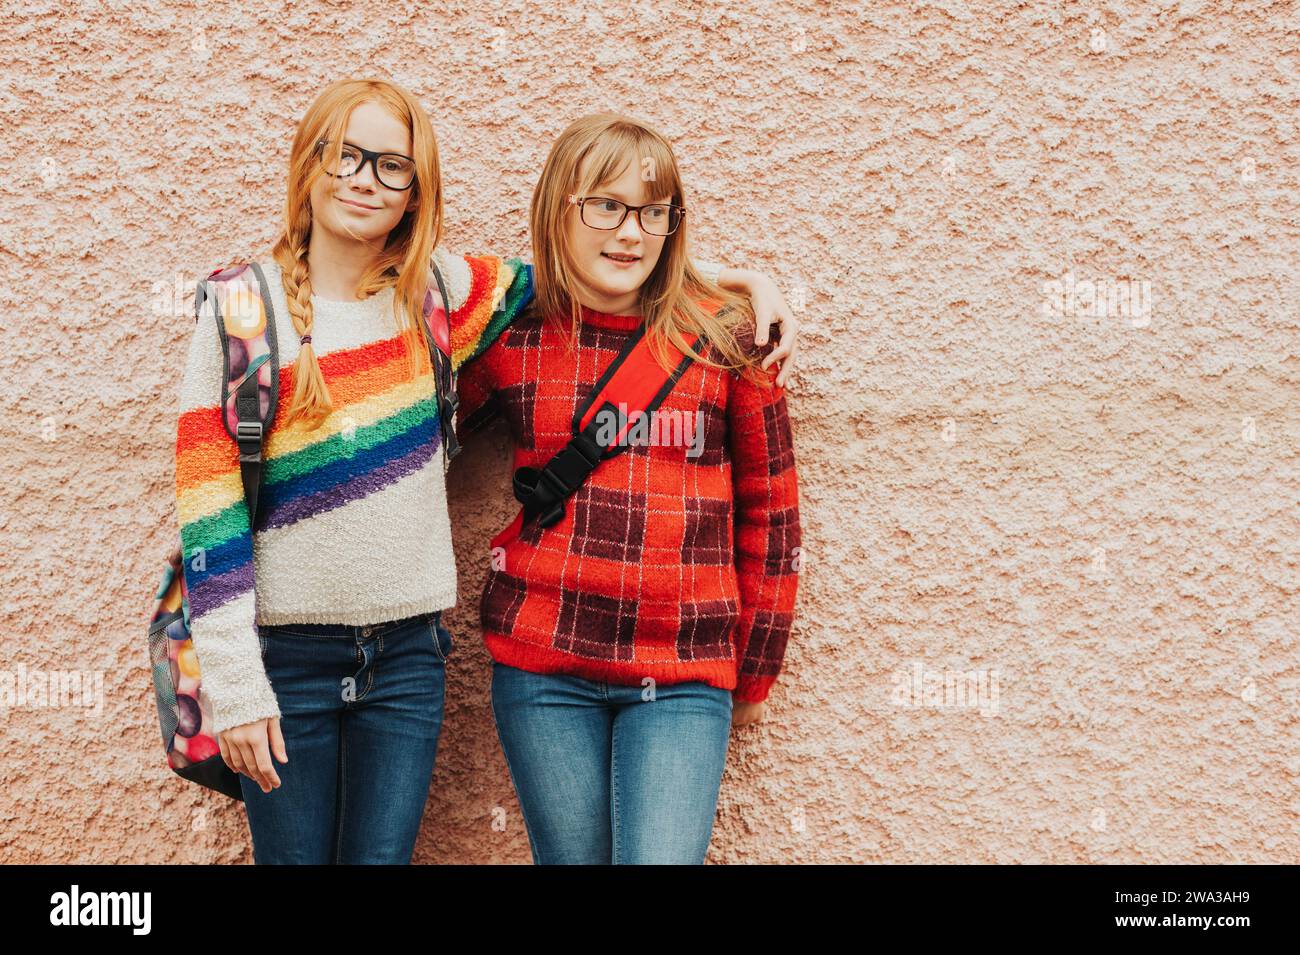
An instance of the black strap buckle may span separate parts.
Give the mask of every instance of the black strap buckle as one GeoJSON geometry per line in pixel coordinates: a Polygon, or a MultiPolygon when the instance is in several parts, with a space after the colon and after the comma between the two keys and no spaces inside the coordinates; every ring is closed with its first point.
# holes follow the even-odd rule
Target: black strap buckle
{"type": "MultiPolygon", "coordinates": [[[[604,447],[596,438],[608,424],[607,413],[612,411],[620,434],[625,421],[619,409],[607,401],[582,431],[577,431],[564,447],[541,468],[521,467],[515,471],[513,485],[515,498],[523,505],[526,519],[537,515],[541,528],[551,527],[565,516],[565,502],[583,483],[604,458],[622,450],[624,446],[604,447]]],[[[578,427],[576,414],[573,427],[578,427]]]]}
{"type": "Polygon", "coordinates": [[[239,461],[261,461],[263,435],[263,425],[261,421],[246,421],[242,420],[237,423],[236,438],[240,451],[239,461]]]}
{"type": "Polygon", "coordinates": [[[523,467],[516,470],[513,482],[515,498],[524,506],[526,516],[539,515],[540,527],[549,527],[561,520],[565,513],[565,503],[602,459],[602,450],[586,432],[574,436],[542,469],[523,467]]]}

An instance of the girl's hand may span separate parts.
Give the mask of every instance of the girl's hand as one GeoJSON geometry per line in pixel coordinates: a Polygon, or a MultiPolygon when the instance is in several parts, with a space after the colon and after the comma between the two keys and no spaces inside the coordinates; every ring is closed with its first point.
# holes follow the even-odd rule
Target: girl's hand
{"type": "Polygon", "coordinates": [[[765,702],[750,702],[733,699],[732,723],[733,727],[746,725],[759,722],[763,718],[765,702]]]}
{"type": "Polygon", "coordinates": [[[776,381],[777,386],[784,387],[794,370],[798,324],[776,283],[765,274],[745,269],[723,268],[719,274],[717,283],[724,287],[748,295],[755,313],[756,323],[754,343],[760,347],[768,344],[771,324],[779,322],[781,326],[781,339],[760,365],[765,370],[774,363],[780,362],[780,369],[776,381]]]}
{"type": "Polygon", "coordinates": [[[266,793],[282,785],[270,757],[272,751],[281,763],[287,763],[287,755],[278,717],[271,717],[235,727],[218,734],[218,742],[222,757],[231,770],[248,776],[266,793]]]}

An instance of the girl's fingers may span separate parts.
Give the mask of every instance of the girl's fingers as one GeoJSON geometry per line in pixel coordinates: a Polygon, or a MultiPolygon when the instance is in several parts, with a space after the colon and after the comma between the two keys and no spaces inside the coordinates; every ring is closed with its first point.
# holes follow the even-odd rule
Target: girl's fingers
{"type": "Polygon", "coordinates": [[[280,780],[274,768],[271,758],[267,739],[264,738],[254,745],[253,749],[257,768],[260,777],[270,788],[279,788],[280,780]]]}
{"type": "Polygon", "coordinates": [[[240,753],[238,745],[233,743],[227,744],[226,756],[227,764],[235,773],[247,775],[240,753]]]}
{"type": "Polygon", "coordinates": [[[265,790],[258,775],[255,760],[250,746],[247,742],[237,741],[234,747],[238,753],[238,760],[243,774],[247,776],[265,790]]]}
{"type": "Polygon", "coordinates": [[[798,346],[792,345],[788,358],[783,362],[780,373],[778,375],[776,381],[777,386],[784,388],[788,379],[792,376],[795,364],[796,350],[798,346]]]}
{"type": "Polygon", "coordinates": [[[780,362],[781,378],[777,383],[783,385],[785,380],[790,375],[789,369],[797,341],[798,323],[788,308],[782,307],[776,311],[774,320],[780,321],[781,335],[779,342],[763,360],[761,367],[765,370],[773,364],[780,362]]]}
{"type": "Polygon", "coordinates": [[[265,763],[268,767],[270,762],[269,755],[266,751],[265,740],[258,743],[248,743],[245,762],[252,776],[264,792],[269,792],[273,787],[270,778],[263,768],[265,763]]]}
{"type": "Polygon", "coordinates": [[[764,711],[764,703],[755,704],[738,701],[733,703],[733,709],[732,726],[746,726],[760,721],[764,711]]]}
{"type": "Polygon", "coordinates": [[[282,764],[288,761],[287,753],[282,732],[280,726],[280,721],[277,716],[269,721],[268,733],[270,740],[272,753],[282,764]]]}
{"type": "Polygon", "coordinates": [[[792,354],[797,340],[798,322],[788,308],[783,308],[778,314],[782,330],[780,345],[785,353],[792,354]]]}
{"type": "Polygon", "coordinates": [[[792,318],[788,320],[783,318],[781,322],[782,335],[776,345],[765,359],[765,363],[779,361],[791,355],[797,340],[796,336],[797,331],[792,318]]]}

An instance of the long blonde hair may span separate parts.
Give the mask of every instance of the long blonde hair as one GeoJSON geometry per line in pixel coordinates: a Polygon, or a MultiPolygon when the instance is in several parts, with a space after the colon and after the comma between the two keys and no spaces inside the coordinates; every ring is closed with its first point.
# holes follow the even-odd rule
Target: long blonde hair
{"type": "MultiPolygon", "coordinates": [[[[318,159],[316,145],[320,139],[329,140],[325,154],[337,164],[350,115],[359,104],[373,101],[386,108],[410,130],[415,171],[409,210],[387,236],[383,252],[362,277],[357,294],[364,299],[390,286],[394,287],[394,315],[407,350],[411,378],[429,370],[428,342],[421,315],[429,278],[431,256],[440,239],[443,225],[443,199],[437,143],[425,109],[408,91],[388,81],[373,79],[346,79],[331,83],[320,93],[299,122],[291,149],[283,231],[273,247],[272,256],[280,267],[291,320],[300,337],[310,334],[313,325],[312,286],[306,261],[313,221],[310,198],[313,184],[325,174],[318,159]]],[[[318,428],[334,407],[310,341],[302,344],[293,366],[293,391],[286,421],[290,424],[300,420],[311,430],[318,428]]]]}
{"type": "MultiPolygon", "coordinates": [[[[553,144],[531,199],[530,215],[535,291],[531,307],[549,318],[569,314],[572,320],[570,348],[575,340],[581,315],[575,264],[564,216],[579,211],[566,201],[569,194],[587,195],[601,184],[618,177],[630,161],[639,165],[642,180],[654,181],[656,195],[670,195],[673,203],[686,207],[683,185],[671,146],[661,134],[642,123],[619,113],[608,112],[581,117],[568,126],[553,144]],[[591,158],[585,178],[578,176],[585,158],[591,158]]],[[[667,348],[668,341],[684,354],[689,348],[685,334],[703,334],[721,360],[716,360],[707,348],[698,360],[710,366],[737,370],[760,382],[769,380],[758,372],[759,355],[753,347],[753,311],[748,299],[706,280],[690,263],[688,247],[689,213],[666,239],[656,266],[639,290],[639,304],[652,354],[667,371],[673,367],[667,348]]]]}

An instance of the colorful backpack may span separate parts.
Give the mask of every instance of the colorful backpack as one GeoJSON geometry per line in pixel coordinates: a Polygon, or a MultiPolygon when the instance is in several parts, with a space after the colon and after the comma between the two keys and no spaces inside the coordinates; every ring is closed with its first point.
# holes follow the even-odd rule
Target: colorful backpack
{"type": "MultiPolygon", "coordinates": [[[[256,526],[264,440],[274,420],[278,396],[279,368],[272,300],[265,275],[256,262],[214,271],[196,287],[195,321],[202,319],[204,305],[212,298],[224,355],[222,397],[226,430],[239,447],[242,477],[251,526],[256,526]]],[[[224,763],[213,731],[212,705],[203,691],[198,659],[191,637],[187,586],[181,563],[183,555],[168,564],[154,598],[155,606],[148,630],[148,647],[161,733],[169,767],[181,777],[242,801],[239,776],[224,763]]],[[[446,463],[461,450],[454,431],[456,407],[456,376],[451,360],[446,285],[438,269],[432,268],[433,279],[425,298],[423,314],[437,385],[440,421],[446,447],[446,463]]]]}

